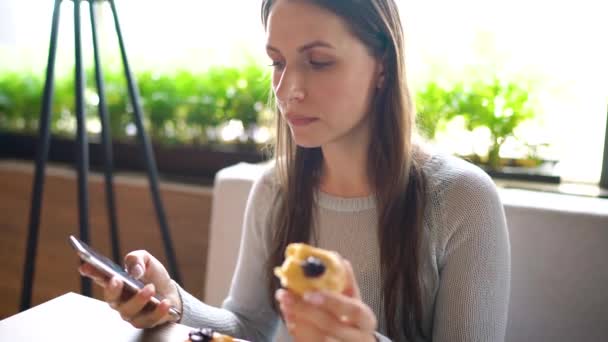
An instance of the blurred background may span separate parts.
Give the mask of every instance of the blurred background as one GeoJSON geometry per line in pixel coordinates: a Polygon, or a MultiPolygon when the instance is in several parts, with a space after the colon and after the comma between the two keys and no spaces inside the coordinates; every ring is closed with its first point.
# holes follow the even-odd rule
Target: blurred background
{"type": "MultiPolygon", "coordinates": [[[[499,1],[466,0],[456,3],[443,0],[421,1],[399,1],[407,38],[407,60],[411,89],[415,96],[421,133],[435,145],[496,169],[501,164],[535,166],[546,165],[539,173],[557,175],[564,181],[597,184],[600,180],[608,98],[608,47],[601,43],[608,24],[601,16],[601,3],[587,0],[574,4],[568,1],[499,1]]],[[[268,109],[269,71],[259,13],[260,1],[238,0],[215,2],[177,0],[168,5],[162,1],[120,1],[117,6],[129,57],[139,85],[146,116],[146,126],[155,143],[166,145],[263,145],[272,139],[272,115],[268,109]]],[[[52,1],[38,1],[34,11],[30,3],[16,0],[1,0],[0,10],[0,131],[25,133],[36,132],[49,38],[52,1]]],[[[126,88],[109,4],[99,9],[100,41],[108,94],[113,137],[127,141],[136,133],[126,95],[126,88]]],[[[62,4],[55,100],[52,128],[55,136],[74,136],[75,126],[73,88],[73,19],[70,1],[62,4]]],[[[93,138],[102,128],[95,107],[99,103],[94,83],[90,27],[86,5],[82,9],[83,48],[87,69],[87,128],[93,138]]]]}
{"type": "MultiPolygon", "coordinates": [[[[607,195],[599,186],[607,131],[608,85],[608,45],[604,44],[608,27],[603,3],[592,0],[569,1],[527,0],[438,0],[416,1],[398,0],[406,35],[408,75],[422,138],[442,150],[467,158],[489,172],[498,183],[513,181],[510,186],[595,197],[607,195]]],[[[215,176],[219,170],[242,161],[256,163],[268,159],[267,146],[273,140],[273,114],[269,105],[270,63],[264,52],[265,36],[260,17],[260,0],[186,1],[115,1],[130,63],[139,87],[147,132],[152,140],[162,182],[161,188],[187,289],[200,296],[204,291],[207,240],[215,176]]],[[[0,289],[0,318],[17,313],[38,125],[49,43],[53,1],[0,0],[0,256],[3,260],[0,289]]],[[[78,291],[76,260],[65,239],[77,228],[76,184],[72,165],[75,161],[74,64],[73,2],[62,2],[52,120],[52,139],[43,212],[35,298],[37,304],[70,290],[78,291]]],[[[143,158],[136,141],[136,132],[109,4],[97,2],[101,55],[114,146],[119,217],[124,252],[145,247],[165,261],[145,180],[143,158]]],[[[97,110],[99,99],[95,85],[88,2],[81,7],[82,42],[86,72],[86,114],[91,156],[91,221],[93,245],[108,255],[109,248],[102,176],[95,173],[104,166],[100,145],[101,125],[97,110]]]]}

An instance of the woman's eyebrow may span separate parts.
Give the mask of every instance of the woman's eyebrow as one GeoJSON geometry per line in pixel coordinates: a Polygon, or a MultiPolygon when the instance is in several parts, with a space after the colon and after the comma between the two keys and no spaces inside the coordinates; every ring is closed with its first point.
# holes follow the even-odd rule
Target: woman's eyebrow
{"type": "Polygon", "coordinates": [[[266,45],[266,50],[269,51],[280,52],[279,49],[276,48],[270,45],[266,45]]]}
{"type": "Polygon", "coordinates": [[[311,49],[315,47],[323,47],[333,49],[335,48],[330,44],[326,42],[319,40],[317,40],[310,43],[306,44],[299,48],[298,47],[298,52],[303,52],[307,50],[311,49]]]}
{"type": "MultiPolygon", "coordinates": [[[[323,47],[333,49],[335,48],[330,44],[324,41],[318,40],[316,40],[312,42],[304,45],[298,48],[298,52],[303,52],[310,49],[317,47],[323,47]]],[[[272,51],[276,52],[280,52],[280,50],[279,49],[268,44],[267,46],[266,44],[266,49],[272,51]]]]}

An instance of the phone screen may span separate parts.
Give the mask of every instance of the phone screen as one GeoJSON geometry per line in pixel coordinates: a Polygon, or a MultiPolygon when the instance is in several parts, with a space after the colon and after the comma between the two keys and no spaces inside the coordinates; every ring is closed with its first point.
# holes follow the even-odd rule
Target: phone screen
{"type": "MultiPolygon", "coordinates": [[[[137,291],[143,288],[145,284],[139,280],[131,276],[128,272],[108,258],[95,250],[82,241],[70,234],[70,242],[82,260],[90,264],[103,273],[110,277],[117,276],[122,280],[125,286],[133,291],[137,291]]],[[[180,312],[174,306],[170,310],[171,315],[175,317],[180,317],[180,312]]],[[[158,304],[163,298],[156,294],[151,300],[154,304],[158,304]]]]}

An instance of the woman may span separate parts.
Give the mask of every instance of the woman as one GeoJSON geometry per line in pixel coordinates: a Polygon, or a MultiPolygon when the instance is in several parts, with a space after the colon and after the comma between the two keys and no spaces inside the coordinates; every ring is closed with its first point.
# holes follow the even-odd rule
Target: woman
{"type": "Polygon", "coordinates": [[[459,159],[426,151],[413,143],[414,119],[404,66],[402,26],[394,0],[264,0],[261,13],[267,34],[267,51],[273,66],[272,86],[277,106],[277,133],[275,164],[253,187],[246,210],[243,235],[237,267],[230,292],[221,309],[207,306],[173,283],[163,266],[144,250],[127,254],[125,262],[131,273],[152,284],[128,300],[121,300],[121,282],[103,280],[86,265],[80,271],[103,285],[106,300],[136,327],[149,327],[165,322],[170,304],[182,308],[184,325],[210,327],[224,333],[258,342],[288,335],[299,341],[504,341],[507,317],[510,274],[510,252],[504,212],[492,180],[479,169],[459,159]],[[271,271],[281,263],[288,242],[303,241],[341,253],[350,272],[349,286],[343,294],[310,293],[300,298],[281,288],[271,271]],[[152,312],[141,310],[154,291],[168,298],[152,312]]]}

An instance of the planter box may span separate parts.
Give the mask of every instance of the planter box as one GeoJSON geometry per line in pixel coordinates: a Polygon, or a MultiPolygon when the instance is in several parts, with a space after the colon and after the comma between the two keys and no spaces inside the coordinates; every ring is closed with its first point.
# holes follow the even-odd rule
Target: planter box
{"type": "MultiPolygon", "coordinates": [[[[172,179],[201,184],[211,184],[216,172],[225,167],[241,162],[257,163],[265,160],[264,156],[255,146],[247,145],[229,145],[207,146],[179,145],[171,146],[152,144],[159,173],[164,179],[172,179]]],[[[38,140],[37,136],[25,134],[0,131],[0,158],[8,158],[28,160],[35,160],[38,140]]],[[[139,143],[133,142],[115,141],[113,145],[114,171],[131,171],[146,172],[146,166],[143,148],[139,143]]],[[[55,162],[74,164],[76,159],[76,144],[74,139],[52,136],[48,161],[55,162]]],[[[89,162],[91,170],[103,170],[104,162],[103,146],[99,140],[89,139],[89,162]]]]}
{"type": "MultiPolygon", "coordinates": [[[[155,144],[153,147],[159,173],[164,179],[172,179],[189,183],[206,184],[212,184],[215,174],[222,168],[241,162],[247,162],[254,163],[266,160],[265,155],[252,145],[161,145],[155,144]]],[[[504,166],[497,170],[493,170],[482,164],[476,163],[492,177],[499,179],[520,180],[556,184],[560,184],[561,177],[553,172],[554,162],[547,162],[537,167],[504,166]]],[[[35,160],[38,136],[19,133],[0,131],[0,158],[9,158],[29,160],[35,160]]],[[[113,141],[114,167],[115,171],[131,171],[146,172],[146,167],[142,146],[137,142],[113,141]]],[[[51,142],[48,161],[75,164],[75,140],[66,138],[53,136],[51,142]]],[[[89,153],[90,169],[103,171],[103,147],[99,141],[90,139],[89,144],[89,153]]],[[[510,161],[510,165],[516,165],[515,161],[510,161]]]]}
{"type": "Polygon", "coordinates": [[[561,183],[561,176],[555,172],[556,161],[548,160],[544,160],[538,166],[536,161],[524,159],[501,159],[501,166],[497,169],[490,168],[487,164],[482,162],[478,156],[460,156],[460,157],[473,163],[481,168],[493,178],[499,179],[529,181],[542,183],[557,184],[561,183]]]}
{"type": "Polygon", "coordinates": [[[559,175],[552,173],[553,165],[550,163],[537,167],[528,167],[504,166],[497,170],[490,169],[482,165],[479,166],[489,174],[492,178],[514,180],[530,181],[543,183],[558,184],[562,181],[559,175]]]}

